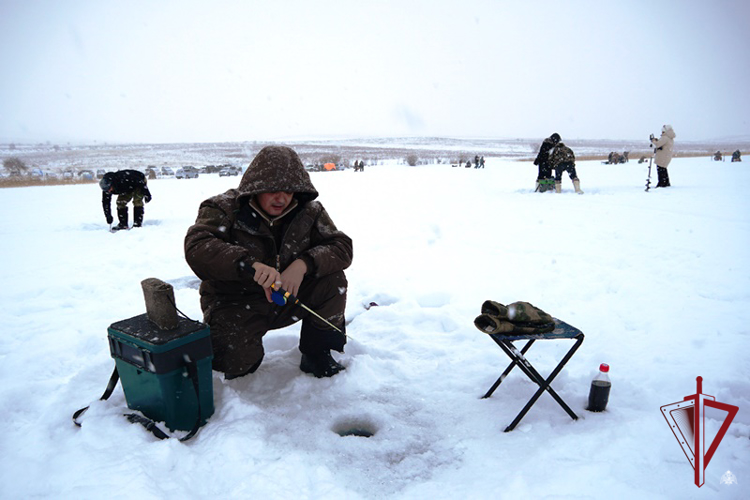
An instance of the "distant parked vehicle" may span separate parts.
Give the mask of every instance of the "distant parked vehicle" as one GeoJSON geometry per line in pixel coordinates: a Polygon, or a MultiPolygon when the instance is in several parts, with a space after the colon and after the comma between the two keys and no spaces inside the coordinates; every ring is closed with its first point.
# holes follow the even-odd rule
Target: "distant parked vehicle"
{"type": "Polygon", "coordinates": [[[175,174],[172,168],[168,167],[161,167],[161,169],[160,171],[162,176],[174,176],[175,174]]]}
{"type": "Polygon", "coordinates": [[[240,173],[240,169],[236,167],[230,166],[222,168],[219,172],[219,177],[226,176],[238,176],[240,173]]]}
{"type": "Polygon", "coordinates": [[[176,170],[175,177],[179,179],[185,178],[186,179],[194,178],[198,178],[199,174],[198,170],[194,167],[190,166],[186,166],[176,170]]]}
{"type": "Polygon", "coordinates": [[[105,173],[105,170],[103,169],[97,169],[96,174],[96,178],[98,179],[102,179],[105,173]]]}
{"type": "Polygon", "coordinates": [[[207,174],[210,174],[220,172],[223,166],[224,165],[215,166],[217,165],[208,165],[201,168],[201,171],[207,174]]]}

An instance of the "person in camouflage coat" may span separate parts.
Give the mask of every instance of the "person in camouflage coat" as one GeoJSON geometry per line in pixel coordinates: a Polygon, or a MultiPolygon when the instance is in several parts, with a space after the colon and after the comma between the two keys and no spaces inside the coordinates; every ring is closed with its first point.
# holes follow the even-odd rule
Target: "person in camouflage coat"
{"type": "Polygon", "coordinates": [[[556,193],[561,193],[561,185],[563,172],[567,171],[574,185],[575,192],[579,194],[584,194],[580,187],[580,182],[577,175],[575,165],[575,156],[572,150],[560,141],[555,147],[550,156],[550,162],[555,170],[555,189],[556,193]]]}
{"type": "Polygon", "coordinates": [[[302,353],[300,369],[317,377],[330,377],[345,368],[331,357],[331,350],[342,352],[346,341],[344,315],[348,282],[343,271],[352,263],[353,246],[350,238],[336,227],[321,203],[316,200],[318,194],[297,154],[290,148],[282,146],[267,146],[258,153],[243,176],[237,188],[205,200],[200,206],[196,223],[188,229],[185,239],[185,256],[188,264],[202,281],[200,291],[204,319],[210,326],[214,353],[213,368],[229,379],[252,373],[259,367],[264,355],[262,340],[267,331],[282,328],[302,320],[299,349],[302,353]],[[340,333],[298,305],[276,305],[271,299],[271,287],[275,282],[340,330],[340,333]]]}

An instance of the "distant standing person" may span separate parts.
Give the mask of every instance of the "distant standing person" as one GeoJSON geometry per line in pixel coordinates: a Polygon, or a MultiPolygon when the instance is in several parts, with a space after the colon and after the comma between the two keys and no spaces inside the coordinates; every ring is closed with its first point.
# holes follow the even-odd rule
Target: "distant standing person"
{"type": "Polygon", "coordinates": [[[142,172],[135,170],[121,170],[121,171],[105,173],[99,184],[102,191],[102,205],[107,223],[111,225],[113,221],[111,210],[111,199],[113,194],[118,195],[116,202],[118,219],[118,224],[110,229],[114,231],[128,228],[128,209],[127,204],[132,200],[134,208],[134,222],[133,227],[142,227],[144,212],[144,203],[151,202],[152,196],[147,186],[146,176],[142,172]]]}
{"type": "Polygon", "coordinates": [[[561,193],[561,183],[563,172],[567,171],[574,185],[575,192],[579,194],[584,194],[580,188],[580,184],[575,167],[575,156],[572,150],[560,141],[555,147],[550,156],[550,162],[555,169],[555,189],[556,193],[561,193]]]}
{"type": "Polygon", "coordinates": [[[553,133],[552,135],[544,140],[540,147],[538,154],[533,164],[538,166],[538,176],[536,182],[536,187],[535,191],[543,192],[549,190],[549,182],[552,177],[552,165],[550,161],[550,154],[553,148],[560,142],[561,138],[558,133],[553,133]]]}
{"type": "Polygon", "coordinates": [[[650,136],[651,146],[655,148],[655,161],[657,166],[658,182],[656,187],[671,187],[667,168],[671,161],[673,154],[674,140],[676,136],[671,125],[663,125],[660,139],[656,139],[652,133],[650,136]]]}

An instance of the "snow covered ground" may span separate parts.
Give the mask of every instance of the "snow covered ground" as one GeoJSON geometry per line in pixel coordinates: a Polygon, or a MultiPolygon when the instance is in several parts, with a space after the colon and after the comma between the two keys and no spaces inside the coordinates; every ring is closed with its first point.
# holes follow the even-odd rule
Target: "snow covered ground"
{"type": "MultiPolygon", "coordinates": [[[[192,441],[159,440],[121,416],[127,406],[120,386],[108,401],[98,401],[113,366],[106,339],[109,324],[145,312],[140,280],[154,276],[174,284],[179,309],[199,320],[198,282],[183,259],[182,240],[202,200],[236,185],[240,178],[203,175],[197,180],[158,179],[149,183],[154,199],[147,207],[144,228],[113,234],[107,232],[97,185],[0,189],[1,278],[0,347],[0,498],[447,498],[746,498],[750,487],[750,237],[750,164],[714,163],[707,158],[675,159],[669,169],[674,188],[644,192],[646,167],[633,162],[615,167],[587,161],[578,165],[584,196],[575,195],[566,176],[562,195],[532,193],[536,169],[532,164],[487,157],[486,170],[431,166],[382,165],[357,172],[313,173],[312,179],[335,223],[355,240],[355,259],[349,271],[348,346],[341,359],[348,370],[330,379],[316,379],[298,370],[297,326],[267,334],[265,361],[256,374],[227,382],[214,372],[215,414],[192,441]],[[515,369],[490,399],[480,399],[509,362],[500,349],[472,324],[484,299],[505,303],[526,300],[585,331],[585,342],[552,385],[581,418],[575,422],[545,393],[513,432],[502,432],[537,388],[515,369]],[[693,471],[659,409],[696,392],[696,376],[703,376],[703,392],[740,410],[706,470],[705,486],[693,485],[693,471]],[[607,411],[597,415],[584,410],[590,382],[601,362],[610,363],[613,386],[607,411]],[[374,433],[373,437],[339,436],[336,430],[360,426],[374,433]],[[80,429],[72,425],[71,413],[91,402],[80,429]],[[720,482],[727,470],[736,477],[736,485],[720,482]],[[381,305],[366,311],[362,305],[373,301],[381,305]]],[[[528,355],[545,376],[570,345],[568,341],[538,342],[528,355]]],[[[724,414],[709,413],[708,426],[715,434],[724,414]]]]}

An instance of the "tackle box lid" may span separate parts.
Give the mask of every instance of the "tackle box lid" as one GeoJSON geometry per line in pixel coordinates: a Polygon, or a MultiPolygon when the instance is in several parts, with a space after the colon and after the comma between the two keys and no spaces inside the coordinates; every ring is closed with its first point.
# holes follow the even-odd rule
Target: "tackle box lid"
{"type": "Polygon", "coordinates": [[[157,346],[173,348],[209,335],[210,331],[208,325],[178,316],[178,326],[173,329],[163,330],[147,318],[149,316],[145,313],[134,317],[111,324],[108,330],[109,334],[128,340],[137,344],[142,344],[146,347],[157,346]]]}

